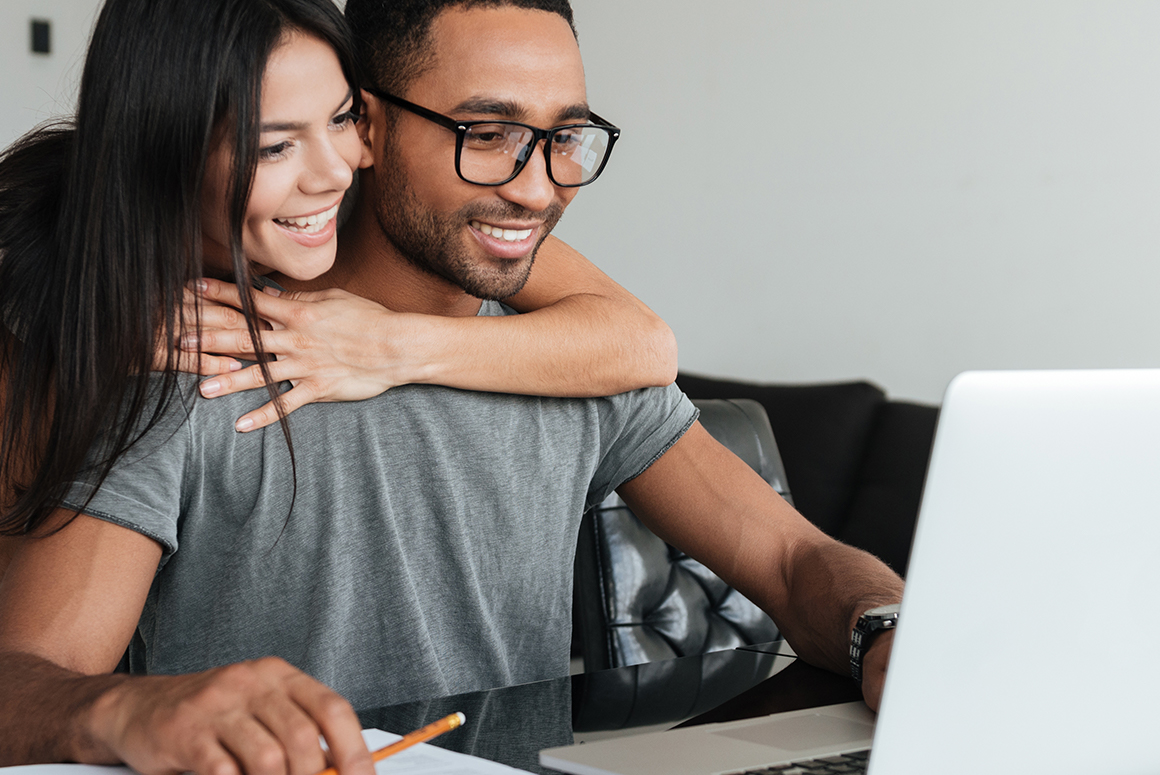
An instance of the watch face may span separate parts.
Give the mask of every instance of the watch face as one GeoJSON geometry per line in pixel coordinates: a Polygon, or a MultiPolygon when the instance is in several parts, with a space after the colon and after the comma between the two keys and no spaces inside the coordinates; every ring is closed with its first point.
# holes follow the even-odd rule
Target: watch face
{"type": "Polygon", "coordinates": [[[897,615],[900,609],[900,604],[892,604],[890,605],[882,606],[871,609],[865,612],[863,615],[869,617],[884,617],[892,615],[897,615]]]}

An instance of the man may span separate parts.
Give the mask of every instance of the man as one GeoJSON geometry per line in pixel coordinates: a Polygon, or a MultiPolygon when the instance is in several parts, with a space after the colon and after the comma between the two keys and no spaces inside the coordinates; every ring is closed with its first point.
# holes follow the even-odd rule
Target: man
{"type": "MultiPolygon", "coordinates": [[[[7,644],[0,675],[8,684],[7,745],[29,757],[128,762],[144,773],[181,771],[309,775],[322,767],[317,735],[325,735],[342,775],[369,775],[369,761],[349,705],[319,680],[357,704],[395,702],[559,675],[566,671],[572,554],[579,515],[614,487],[657,534],[698,558],[768,611],[803,658],[846,672],[851,631],[863,611],[899,600],[902,582],[874,558],[824,537],[697,424],[692,406],[672,387],[592,400],[541,399],[407,385],[363,404],[306,406],[290,418],[298,453],[297,490],[279,433],[217,436],[206,431],[265,397],[241,396],[196,403],[191,421],[161,428],[117,468],[88,511],[52,540],[83,545],[82,557],[101,557],[104,583],[37,606],[59,612],[61,638],[7,644]],[[184,675],[97,676],[92,652],[114,656],[133,632],[132,661],[151,672],[178,673],[278,654],[314,676],[267,658],[184,675]]],[[[566,1],[394,3],[348,0],[347,14],[361,35],[369,80],[367,142],[375,158],[334,270],[317,285],[347,289],[396,310],[445,315],[505,314],[493,301],[517,292],[528,275],[534,250],[601,160],[600,130],[535,132],[595,120],[587,105],[582,65],[566,1]],[[477,156],[512,141],[506,172],[477,156]],[[547,136],[568,154],[546,154],[547,136]]],[[[876,707],[891,641],[888,633],[874,641],[865,659],[865,699],[876,707]]]]}

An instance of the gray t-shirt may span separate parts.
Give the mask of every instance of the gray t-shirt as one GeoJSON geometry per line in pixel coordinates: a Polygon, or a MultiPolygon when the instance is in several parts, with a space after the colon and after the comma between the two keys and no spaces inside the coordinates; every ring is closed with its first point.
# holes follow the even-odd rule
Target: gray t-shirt
{"type": "MultiPolygon", "coordinates": [[[[278,655],[339,691],[357,707],[378,706],[566,675],[569,654],[573,555],[580,514],[653,463],[692,425],[697,411],[675,387],[641,390],[601,399],[553,399],[410,385],[363,402],[307,405],[289,417],[297,467],[297,490],[284,437],[277,425],[245,435],[233,432],[233,420],[268,400],[264,390],[210,400],[191,398],[122,458],[85,511],[152,537],[164,547],[163,559],[150,592],[129,655],[133,672],[184,673],[268,655],[278,655]]],[[[482,314],[502,314],[500,304],[486,304],[482,314]]],[[[70,501],[83,500],[85,489],[78,485],[70,501]]]]}

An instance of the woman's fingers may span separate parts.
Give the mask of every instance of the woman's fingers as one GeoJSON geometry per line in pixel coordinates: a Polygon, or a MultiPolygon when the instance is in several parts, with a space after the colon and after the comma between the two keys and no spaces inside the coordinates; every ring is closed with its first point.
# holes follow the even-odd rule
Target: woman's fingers
{"type": "MultiPolygon", "coordinates": [[[[255,351],[253,339],[247,329],[232,329],[230,330],[204,330],[199,334],[188,334],[181,340],[181,348],[186,351],[193,352],[197,351],[226,354],[242,357],[251,357],[255,351]]],[[[300,349],[301,343],[297,335],[285,330],[262,331],[261,339],[264,352],[268,354],[283,355],[291,354],[300,349]]]]}
{"type": "MultiPolygon", "coordinates": [[[[205,398],[212,398],[262,387],[266,384],[258,365],[253,365],[233,374],[217,376],[200,384],[200,391],[205,398]]],[[[292,389],[280,395],[283,410],[287,415],[307,404],[319,400],[321,395],[315,382],[305,380],[297,383],[292,389]]],[[[261,407],[242,416],[235,424],[235,429],[241,432],[256,430],[278,422],[278,414],[274,404],[270,401],[261,407]]],[[[276,361],[268,364],[271,377],[275,383],[296,380],[299,367],[293,362],[276,361]]]]}
{"type": "Polygon", "coordinates": [[[239,310],[228,306],[214,304],[210,305],[201,305],[200,316],[195,319],[193,311],[187,308],[186,321],[188,329],[193,329],[195,320],[203,330],[208,329],[246,329],[245,319],[239,310]]]}
{"type": "MultiPolygon", "coordinates": [[[[242,414],[238,421],[233,423],[233,429],[240,433],[246,433],[271,425],[278,421],[278,412],[274,406],[274,400],[269,403],[253,411],[242,414]]],[[[317,397],[310,385],[303,383],[282,394],[282,411],[288,414],[301,408],[307,404],[313,404],[317,397]]]]}
{"type": "MultiPolygon", "coordinates": [[[[272,401],[261,407],[242,416],[235,424],[235,429],[239,432],[250,432],[278,422],[278,412],[272,401]]],[[[311,388],[304,384],[293,388],[280,396],[283,410],[287,415],[307,404],[313,402],[316,397],[311,388]]]]}
{"type": "MultiPolygon", "coordinates": [[[[293,382],[293,388],[280,396],[280,407],[288,414],[312,402],[365,400],[406,381],[398,376],[403,367],[394,351],[376,352],[367,343],[388,340],[392,345],[409,340],[407,317],[394,314],[381,305],[335,288],[322,291],[254,294],[254,310],[274,328],[260,332],[261,350],[278,358],[266,364],[272,382],[293,382]],[[384,335],[384,328],[399,335],[384,335]]],[[[185,351],[224,354],[253,359],[255,340],[244,327],[207,327],[184,338],[180,345],[185,351]]],[[[208,399],[265,387],[262,369],[255,365],[230,373],[223,373],[201,383],[201,394],[208,399]]],[[[207,304],[238,304],[239,296],[236,287],[209,278],[200,283],[201,293],[207,304]]],[[[241,417],[234,427],[240,431],[256,430],[278,422],[278,413],[273,401],[241,417]]]]}
{"type": "Polygon", "coordinates": [[[201,353],[184,353],[178,358],[177,370],[201,376],[211,376],[237,372],[243,368],[242,363],[232,357],[201,353]]]}
{"type": "Polygon", "coordinates": [[[240,309],[241,303],[240,295],[235,284],[208,278],[204,278],[195,282],[193,292],[203,300],[240,309]]]}
{"type": "MultiPolygon", "coordinates": [[[[265,382],[260,365],[254,364],[230,374],[220,374],[209,380],[203,381],[199,387],[202,396],[207,398],[218,397],[265,386],[265,382]]],[[[297,379],[300,375],[295,373],[298,367],[292,362],[284,361],[272,361],[266,364],[272,380],[275,383],[297,379]]]]}
{"type": "MultiPolygon", "coordinates": [[[[285,324],[301,311],[304,304],[327,300],[346,293],[337,290],[282,292],[268,286],[262,292],[251,294],[254,308],[259,317],[279,323],[285,324]]],[[[199,287],[204,288],[197,293],[203,300],[239,310],[241,306],[241,299],[236,285],[218,280],[207,278],[199,281],[199,287]]],[[[239,325],[244,327],[244,320],[239,313],[239,325]]]]}
{"type": "MultiPolygon", "coordinates": [[[[177,353],[175,367],[177,371],[205,376],[224,374],[241,370],[243,365],[237,360],[227,355],[221,355],[191,351],[182,351],[177,353]]],[[[165,370],[169,364],[169,350],[164,346],[160,344],[154,352],[152,369],[157,372],[165,370]]]]}

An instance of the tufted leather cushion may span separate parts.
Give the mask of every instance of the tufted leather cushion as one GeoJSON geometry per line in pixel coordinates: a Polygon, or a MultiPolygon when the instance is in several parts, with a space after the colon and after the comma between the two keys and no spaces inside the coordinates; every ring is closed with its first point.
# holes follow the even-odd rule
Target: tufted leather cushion
{"type": "MultiPolygon", "coordinates": [[[[648,530],[616,494],[583,518],[576,561],[576,611],[585,669],[591,671],[707,652],[777,639],[778,631],[771,619],[754,604],[731,588],[700,563],[663,542],[648,530]]],[[[788,500],[789,493],[779,453],[764,411],[757,402],[743,399],[694,401],[701,411],[700,421],[713,436],[739,456],[788,500]]]]}
{"type": "Polygon", "coordinates": [[[752,399],[762,404],[786,461],[786,471],[793,484],[796,509],[829,535],[838,536],[844,524],[878,411],[887,401],[885,393],[877,386],[864,382],[800,385],[759,384],[717,379],[683,373],[678,375],[677,384],[691,399],[730,397],[752,399]]]}
{"type": "Polygon", "coordinates": [[[692,398],[743,397],[759,401],[767,413],[793,485],[795,506],[804,516],[833,537],[873,553],[905,576],[920,498],[938,414],[936,406],[889,400],[881,389],[867,382],[794,385],[737,382],[681,373],[676,384],[692,398]]]}

